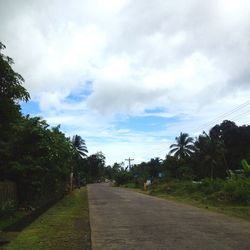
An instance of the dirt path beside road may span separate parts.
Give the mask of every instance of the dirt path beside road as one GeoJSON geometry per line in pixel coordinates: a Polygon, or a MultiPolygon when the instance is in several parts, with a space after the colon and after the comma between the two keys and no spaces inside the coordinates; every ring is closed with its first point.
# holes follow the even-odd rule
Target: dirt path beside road
{"type": "Polygon", "coordinates": [[[229,217],[187,205],[164,200],[120,188],[111,187],[106,184],[93,184],[88,186],[92,247],[93,250],[130,249],[149,249],[151,250],[164,249],[170,250],[175,249],[195,249],[200,250],[204,249],[219,250],[227,249],[238,250],[250,249],[250,223],[239,219],[229,217]]]}

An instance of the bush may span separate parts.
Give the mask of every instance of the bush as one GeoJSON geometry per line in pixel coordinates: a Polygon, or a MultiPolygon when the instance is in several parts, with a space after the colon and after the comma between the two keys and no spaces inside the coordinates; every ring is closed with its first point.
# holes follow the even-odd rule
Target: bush
{"type": "Polygon", "coordinates": [[[223,190],[222,190],[225,196],[228,200],[227,201],[234,203],[246,204],[250,204],[250,178],[241,178],[243,179],[234,180],[236,179],[231,179],[224,182],[223,190]]]}
{"type": "Polygon", "coordinates": [[[136,188],[137,187],[135,183],[128,183],[124,186],[127,188],[136,188]]]}
{"type": "Polygon", "coordinates": [[[184,166],[182,166],[178,168],[177,173],[178,177],[183,180],[192,180],[194,177],[193,171],[190,167],[184,166]]]}
{"type": "Polygon", "coordinates": [[[209,179],[205,179],[200,185],[199,183],[198,190],[199,191],[204,194],[206,195],[210,195],[214,193],[218,192],[222,189],[223,185],[223,181],[220,179],[211,180],[209,179]]]}
{"type": "Polygon", "coordinates": [[[130,182],[132,179],[132,175],[128,172],[124,170],[117,172],[114,177],[114,179],[117,185],[120,186],[118,185],[123,185],[130,182]]]}
{"type": "Polygon", "coordinates": [[[171,195],[192,197],[194,199],[202,200],[208,202],[208,201],[216,204],[221,203],[225,203],[237,205],[246,205],[250,204],[250,178],[244,177],[246,178],[229,179],[225,180],[219,179],[210,180],[212,179],[206,179],[201,182],[184,181],[174,180],[170,180],[162,182],[157,181],[153,182],[152,188],[150,186],[151,193],[171,193],[171,195]]]}

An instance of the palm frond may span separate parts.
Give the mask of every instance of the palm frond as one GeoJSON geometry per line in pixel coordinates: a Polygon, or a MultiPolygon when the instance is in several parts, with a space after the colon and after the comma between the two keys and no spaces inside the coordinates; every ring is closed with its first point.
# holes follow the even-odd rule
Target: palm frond
{"type": "Polygon", "coordinates": [[[75,150],[75,154],[79,156],[78,157],[82,158],[86,156],[87,156],[88,151],[85,143],[85,140],[81,138],[82,137],[78,135],[74,135],[72,138],[72,139],[71,143],[74,150],[75,150]]]}
{"type": "Polygon", "coordinates": [[[179,148],[175,148],[171,150],[170,149],[169,154],[172,154],[179,150],[179,148]]]}
{"type": "Polygon", "coordinates": [[[169,146],[171,147],[169,148],[178,147],[180,146],[177,144],[173,144],[169,146]]]}

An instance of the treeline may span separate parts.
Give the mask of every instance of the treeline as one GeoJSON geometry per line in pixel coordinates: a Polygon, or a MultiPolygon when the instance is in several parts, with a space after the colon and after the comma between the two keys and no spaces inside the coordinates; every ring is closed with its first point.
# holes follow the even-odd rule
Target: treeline
{"type": "Polygon", "coordinates": [[[224,120],[222,123],[215,126],[207,133],[204,132],[194,139],[186,133],[182,133],[176,138],[176,143],[171,145],[169,152],[164,160],[157,158],[152,159],[148,162],[144,162],[133,166],[129,169],[117,164],[113,165],[113,176],[119,184],[134,182],[140,185],[146,180],[151,179],[171,178],[181,180],[190,180],[199,181],[207,178],[212,179],[220,178],[220,179],[224,180],[235,173],[240,173],[244,170],[244,166],[250,162],[250,125],[237,126],[233,121],[224,120]]]}
{"type": "MultiPolygon", "coordinates": [[[[0,42],[0,146],[0,181],[3,182],[7,180],[16,183],[17,188],[19,205],[23,207],[39,207],[62,196],[76,186],[82,185],[88,181],[93,181],[101,176],[105,163],[105,157],[101,152],[87,157],[87,148],[84,141],[80,136],[76,135],[72,138],[66,137],[64,133],[60,130],[60,126],[50,127],[45,120],[39,117],[24,116],[21,112],[19,102],[23,101],[27,102],[30,98],[29,92],[23,87],[24,79],[12,69],[13,60],[2,53],[2,50],[6,47],[0,42]]],[[[1,213],[15,205],[8,202],[8,204],[1,204],[1,213]]]]}
{"type": "Polygon", "coordinates": [[[110,170],[111,176],[115,180],[117,185],[128,185],[141,188],[147,180],[151,182],[150,192],[167,193],[176,196],[192,197],[203,202],[205,201],[211,204],[231,203],[236,204],[250,205],[250,125],[237,126],[234,122],[226,120],[215,126],[207,133],[204,132],[194,139],[186,133],[182,133],[175,138],[176,142],[170,146],[170,150],[165,159],[155,158],[149,161],[134,165],[130,168],[124,166],[116,163],[110,170]]]}

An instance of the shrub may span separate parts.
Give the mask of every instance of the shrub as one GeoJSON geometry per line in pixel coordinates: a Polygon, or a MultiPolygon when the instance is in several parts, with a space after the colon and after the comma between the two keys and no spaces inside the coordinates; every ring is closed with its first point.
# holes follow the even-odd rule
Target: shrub
{"type": "Polygon", "coordinates": [[[236,179],[238,180],[232,179],[228,180],[224,182],[223,191],[225,196],[228,200],[230,202],[234,203],[249,204],[250,202],[250,178],[244,178],[240,179],[236,179]]]}
{"type": "Polygon", "coordinates": [[[123,185],[130,182],[132,179],[132,175],[128,172],[124,170],[117,172],[114,177],[114,179],[117,185],[120,186],[118,185],[123,185]]]}
{"type": "Polygon", "coordinates": [[[212,180],[208,179],[206,179],[197,187],[200,192],[206,195],[210,195],[216,192],[218,192],[222,189],[223,183],[223,181],[219,179],[212,180]]]}

